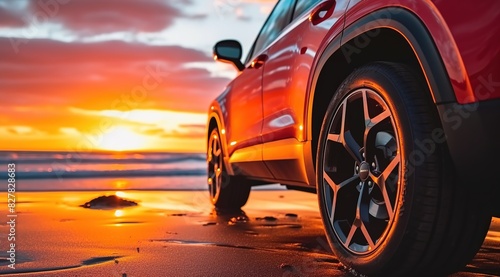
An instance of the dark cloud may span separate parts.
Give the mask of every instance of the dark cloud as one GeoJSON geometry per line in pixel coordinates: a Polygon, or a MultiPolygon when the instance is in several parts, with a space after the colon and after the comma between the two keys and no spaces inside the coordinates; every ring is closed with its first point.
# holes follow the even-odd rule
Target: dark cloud
{"type": "Polygon", "coordinates": [[[79,42],[69,43],[44,39],[32,39],[21,45],[18,54],[13,53],[10,38],[0,38],[0,99],[1,105],[22,106],[31,106],[78,107],[88,109],[142,109],[151,108],[205,112],[211,100],[220,92],[229,79],[213,77],[210,70],[186,67],[186,63],[199,62],[212,62],[211,57],[201,51],[177,46],[154,46],[138,43],[129,43],[121,41],[108,41],[92,43],[83,43],[79,42]]]}
{"type": "Polygon", "coordinates": [[[243,15],[241,15],[236,18],[241,21],[247,22],[252,20],[252,17],[243,15]]]}
{"type": "Polygon", "coordinates": [[[206,127],[206,125],[204,124],[182,124],[178,127],[192,129],[205,129],[206,127]]]}
{"type": "Polygon", "coordinates": [[[147,135],[160,136],[164,136],[166,133],[164,129],[160,128],[152,128],[146,129],[142,128],[141,133],[147,135]]]}
{"type": "Polygon", "coordinates": [[[191,5],[195,3],[191,0],[179,0],[175,1],[176,0],[172,1],[176,4],[191,5]]]}
{"type": "Polygon", "coordinates": [[[136,131],[142,134],[147,135],[154,136],[160,138],[185,138],[202,137],[204,136],[204,132],[197,132],[196,129],[193,133],[192,131],[186,132],[182,132],[178,130],[171,130],[167,131],[163,129],[159,128],[143,129],[145,128],[139,128],[136,131]]]}
{"type": "Polygon", "coordinates": [[[11,134],[16,135],[22,134],[13,128],[7,128],[6,131],[11,134]]]}
{"type": "Polygon", "coordinates": [[[154,32],[162,30],[169,27],[177,17],[183,16],[182,12],[167,1],[159,0],[138,1],[134,0],[74,0],[66,1],[30,1],[29,11],[32,16],[37,15],[38,20],[42,19],[47,21],[60,23],[65,27],[77,33],[86,35],[125,31],[134,32],[154,32]],[[52,3],[50,5],[43,3],[52,3]]]}
{"type": "Polygon", "coordinates": [[[200,13],[199,14],[195,14],[187,16],[186,17],[186,18],[194,20],[199,20],[204,19],[208,17],[208,14],[204,14],[200,13]]]}
{"type": "Polygon", "coordinates": [[[46,66],[49,64],[52,66],[74,64],[81,64],[100,63],[113,64],[150,61],[167,61],[171,63],[198,62],[208,61],[212,59],[201,51],[177,46],[155,46],[139,43],[131,43],[123,41],[105,41],[92,43],[76,42],[69,43],[48,39],[33,39],[27,40],[20,38],[0,38],[0,53],[2,57],[0,64],[5,64],[14,63],[18,66],[31,65],[42,65],[46,66]],[[18,52],[16,55],[12,44],[18,45],[18,52]]]}
{"type": "Polygon", "coordinates": [[[26,24],[22,19],[20,15],[12,11],[1,6],[0,7],[0,27],[22,27],[26,25],[26,24]]]}

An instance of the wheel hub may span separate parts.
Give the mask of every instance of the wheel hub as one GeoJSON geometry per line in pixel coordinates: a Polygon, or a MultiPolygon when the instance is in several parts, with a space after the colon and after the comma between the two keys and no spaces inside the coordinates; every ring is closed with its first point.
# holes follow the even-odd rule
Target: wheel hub
{"type": "Polygon", "coordinates": [[[362,182],[364,182],[368,179],[370,171],[370,166],[367,162],[363,161],[359,167],[359,178],[360,178],[362,182]]]}

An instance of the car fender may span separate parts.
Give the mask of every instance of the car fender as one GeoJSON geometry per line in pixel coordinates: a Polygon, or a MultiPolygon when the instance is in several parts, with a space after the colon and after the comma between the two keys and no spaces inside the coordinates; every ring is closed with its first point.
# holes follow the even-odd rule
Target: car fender
{"type": "MultiPolygon", "coordinates": [[[[213,101],[210,106],[208,114],[207,128],[206,132],[208,137],[211,131],[210,126],[210,121],[215,120],[219,130],[219,134],[222,146],[223,154],[223,159],[225,167],[229,175],[234,175],[232,168],[229,164],[229,160],[227,142],[227,138],[225,134],[225,127],[224,118],[221,107],[218,101],[213,101]]],[[[207,146],[207,152],[208,150],[208,145],[207,146]]],[[[207,142],[208,143],[208,139],[207,142]]]]}
{"type": "MultiPolygon", "coordinates": [[[[419,62],[426,79],[433,98],[436,103],[442,103],[455,102],[456,100],[454,92],[445,63],[449,63],[449,66],[454,66],[454,70],[461,72],[454,74],[462,77],[456,77],[454,82],[465,83],[466,74],[463,65],[460,61],[459,57],[447,57],[452,60],[443,61],[439,52],[426,27],[423,22],[410,11],[399,7],[387,7],[360,18],[346,27],[341,35],[337,34],[333,39],[327,40],[330,42],[321,48],[322,50],[315,60],[313,66],[314,70],[310,77],[308,94],[306,96],[307,106],[307,117],[308,126],[312,126],[312,112],[314,96],[318,80],[323,68],[329,59],[333,55],[340,51],[342,46],[356,37],[379,28],[389,28],[395,30],[403,36],[412,48],[419,62]],[[388,13],[391,17],[387,17],[388,13]]],[[[308,128],[308,140],[312,140],[312,129],[308,128]]]]}

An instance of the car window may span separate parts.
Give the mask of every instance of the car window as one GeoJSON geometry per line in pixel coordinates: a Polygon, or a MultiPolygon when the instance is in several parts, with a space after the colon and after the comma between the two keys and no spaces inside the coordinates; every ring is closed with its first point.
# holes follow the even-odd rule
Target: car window
{"type": "Polygon", "coordinates": [[[252,53],[254,54],[259,52],[263,49],[267,47],[270,43],[276,39],[284,28],[290,23],[294,6],[295,4],[295,0],[280,0],[271,13],[266,22],[262,28],[256,41],[252,53]]]}
{"type": "Polygon", "coordinates": [[[294,19],[301,15],[304,12],[309,9],[313,6],[321,1],[322,0],[298,0],[296,5],[295,10],[293,15],[294,19]]]}

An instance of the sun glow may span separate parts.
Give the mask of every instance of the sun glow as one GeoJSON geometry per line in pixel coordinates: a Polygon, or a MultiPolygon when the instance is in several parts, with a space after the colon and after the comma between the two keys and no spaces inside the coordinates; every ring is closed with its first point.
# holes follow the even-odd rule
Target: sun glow
{"type": "Polygon", "coordinates": [[[89,113],[112,118],[123,119],[133,122],[143,124],[152,124],[163,127],[166,129],[175,129],[182,125],[199,124],[204,124],[206,120],[206,114],[204,113],[181,112],[173,111],[149,109],[151,110],[136,109],[128,111],[110,110],[104,110],[97,112],[90,112],[79,109],[72,109],[79,113],[89,114],[89,113]]]}
{"type": "Polygon", "coordinates": [[[104,134],[101,142],[98,147],[104,150],[118,151],[137,150],[146,148],[147,144],[147,137],[137,133],[130,129],[124,126],[118,126],[112,128],[104,134]]]}

